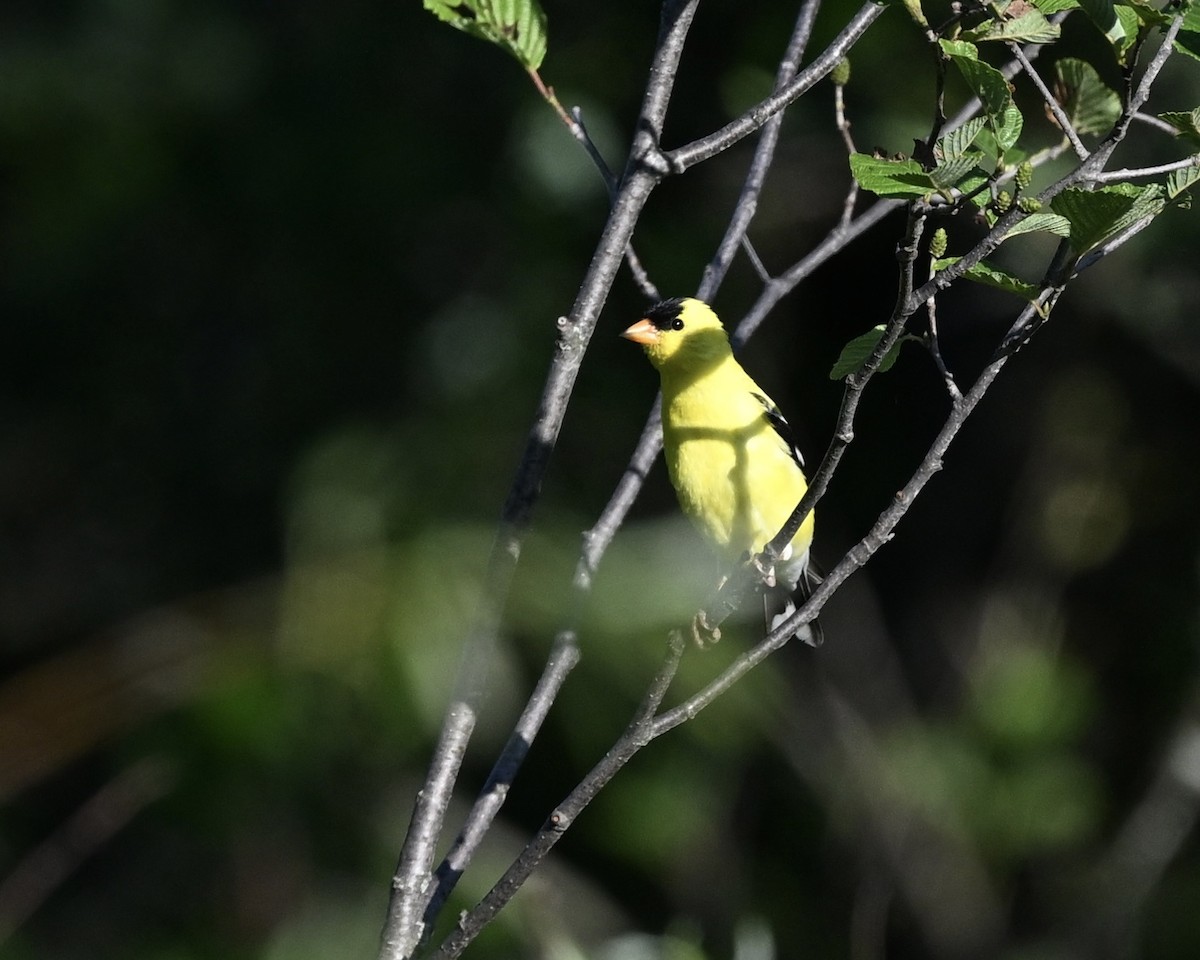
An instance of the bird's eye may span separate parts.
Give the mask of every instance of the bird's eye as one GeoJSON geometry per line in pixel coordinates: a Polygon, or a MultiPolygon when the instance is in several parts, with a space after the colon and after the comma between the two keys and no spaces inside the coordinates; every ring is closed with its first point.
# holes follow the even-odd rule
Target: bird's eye
{"type": "Polygon", "coordinates": [[[681,318],[677,318],[672,321],[671,328],[676,331],[684,329],[684,323],[681,318]]]}

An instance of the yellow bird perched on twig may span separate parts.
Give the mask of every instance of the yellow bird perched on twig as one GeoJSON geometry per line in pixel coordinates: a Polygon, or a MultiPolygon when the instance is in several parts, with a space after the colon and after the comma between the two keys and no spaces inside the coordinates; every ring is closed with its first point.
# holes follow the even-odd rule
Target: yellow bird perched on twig
{"type": "MultiPolygon", "coordinates": [[[[773,402],[736,361],[726,333],[718,317],[706,303],[692,298],[673,298],[656,304],[621,336],[640,344],[661,378],[664,454],[669,474],[683,511],[718,549],[727,563],[757,556],[782,527],[808,487],[799,454],[786,421],[773,402]]],[[[768,628],[772,628],[794,612],[793,592],[805,599],[820,579],[808,562],[815,517],[811,511],[780,557],[774,571],[767,571],[767,604],[768,628]]],[[[812,646],[821,643],[821,631],[814,620],[795,635],[812,646]]]]}

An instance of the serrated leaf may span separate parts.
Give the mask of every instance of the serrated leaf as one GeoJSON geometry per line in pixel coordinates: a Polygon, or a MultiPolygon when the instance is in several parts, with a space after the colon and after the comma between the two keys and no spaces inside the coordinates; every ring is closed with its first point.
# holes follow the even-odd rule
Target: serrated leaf
{"type": "Polygon", "coordinates": [[[538,0],[423,0],[424,7],[444,22],[471,35],[497,45],[513,56],[526,68],[536,70],[541,66],[547,48],[547,23],[545,14],[538,0]]]}
{"type": "MultiPolygon", "coordinates": [[[[982,61],[958,54],[947,52],[974,93],[979,97],[994,133],[1000,151],[1006,150],[1016,144],[1023,125],[1023,118],[1013,102],[1008,83],[1000,72],[982,61]]],[[[943,49],[947,49],[947,42],[942,41],[943,49]]]]}
{"type": "Polygon", "coordinates": [[[1010,101],[1002,114],[994,119],[994,130],[997,142],[1002,150],[1007,151],[1016,145],[1023,128],[1023,117],[1018,108],[1010,101]]]}
{"type": "Polygon", "coordinates": [[[1122,36],[1111,41],[1118,61],[1122,65],[1127,65],[1129,55],[1136,43],[1142,24],[1141,18],[1135,10],[1128,6],[1116,5],[1115,12],[1122,31],[1122,36]]]}
{"type": "Polygon", "coordinates": [[[977,209],[983,209],[987,207],[991,200],[989,191],[981,189],[989,182],[990,178],[987,172],[980,167],[976,167],[956,184],[956,189],[964,196],[970,196],[972,202],[977,209]]]}
{"type": "Polygon", "coordinates": [[[1155,7],[1146,0],[1117,0],[1118,6],[1130,9],[1136,13],[1140,22],[1147,25],[1168,25],[1173,18],[1172,14],[1166,12],[1155,7]]]}
{"type": "Polygon", "coordinates": [[[1056,96],[1076,132],[1080,134],[1095,134],[1107,132],[1121,115],[1121,105],[1119,96],[1101,80],[1096,70],[1088,62],[1075,58],[1063,58],[1055,63],[1057,81],[1056,96]]]}
{"type": "Polygon", "coordinates": [[[1165,206],[1165,189],[1159,185],[1139,186],[1131,184],[1120,184],[1093,190],[1070,188],[1064,190],[1051,200],[1052,210],[1071,222],[1070,242],[1073,249],[1081,253],[1094,247],[1148,217],[1156,216],[1165,206]]]}
{"type": "MultiPolygon", "coordinates": [[[[831,380],[840,380],[860,369],[870,356],[884,335],[885,329],[884,325],[877,325],[869,331],[849,341],[843,348],[829,375],[831,380]]],[[[885,372],[893,366],[897,358],[903,341],[899,340],[891,347],[880,364],[877,372],[885,372]]]]}
{"type": "Polygon", "coordinates": [[[1035,7],[1029,7],[1025,12],[1011,19],[988,20],[969,31],[965,31],[962,36],[969,41],[999,41],[1043,44],[1053,42],[1059,38],[1061,31],[1059,26],[1049,22],[1044,14],[1035,7]]]}
{"type": "MultiPolygon", "coordinates": [[[[961,274],[965,278],[981,284],[1006,291],[1031,302],[1037,299],[1040,291],[1036,285],[1028,283],[996,266],[980,261],[961,274]]],[[[949,257],[934,261],[933,270],[939,271],[957,262],[961,257],[949,257]]]]}
{"type": "Polygon", "coordinates": [[[1070,222],[1064,217],[1054,213],[1039,211],[1026,217],[1019,222],[1005,234],[1005,240],[1022,234],[1037,232],[1047,232],[1065,238],[1070,236],[1071,231],[1070,222]]]}
{"type": "Polygon", "coordinates": [[[849,159],[852,175],[861,188],[884,198],[899,199],[926,196],[937,191],[938,187],[916,160],[893,160],[855,153],[849,159]]]}
{"type": "Polygon", "coordinates": [[[1177,112],[1173,111],[1159,114],[1159,118],[1163,120],[1175,128],[1181,137],[1193,142],[1200,143],[1200,107],[1188,112],[1177,112]]]}
{"type": "Polygon", "coordinates": [[[1034,6],[1047,16],[1066,10],[1078,9],[1079,5],[1078,0],[1032,0],[1034,6]]]}
{"type": "Polygon", "coordinates": [[[976,140],[982,130],[986,127],[987,121],[985,117],[975,117],[968,120],[958,127],[942,136],[935,145],[934,154],[935,158],[941,161],[953,160],[964,155],[976,140]]]}
{"type": "Polygon", "coordinates": [[[979,169],[978,164],[983,158],[982,152],[978,151],[973,152],[940,163],[934,170],[929,172],[929,177],[938,188],[944,190],[959,186],[961,181],[970,173],[978,171],[986,178],[986,173],[979,169]]]}
{"type": "Polygon", "coordinates": [[[1166,189],[1168,198],[1173,200],[1196,184],[1200,182],[1200,163],[1195,163],[1191,166],[1172,172],[1167,178],[1166,189]]]}

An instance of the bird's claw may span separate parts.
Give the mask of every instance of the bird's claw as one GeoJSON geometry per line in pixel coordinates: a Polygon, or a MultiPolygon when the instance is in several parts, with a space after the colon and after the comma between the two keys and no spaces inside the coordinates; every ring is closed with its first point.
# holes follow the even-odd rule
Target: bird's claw
{"type": "Polygon", "coordinates": [[[692,621],[691,628],[692,639],[697,648],[704,649],[718,642],[721,637],[721,632],[719,627],[709,625],[705,611],[701,610],[695,616],[692,621]]]}
{"type": "Polygon", "coordinates": [[[765,554],[762,554],[751,557],[750,563],[757,573],[759,577],[767,588],[774,588],[777,584],[774,562],[764,559],[765,554]]]}

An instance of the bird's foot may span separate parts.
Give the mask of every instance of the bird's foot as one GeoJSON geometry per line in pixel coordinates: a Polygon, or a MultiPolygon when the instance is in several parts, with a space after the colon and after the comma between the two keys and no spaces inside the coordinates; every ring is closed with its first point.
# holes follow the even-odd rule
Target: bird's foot
{"type": "Polygon", "coordinates": [[[775,588],[777,581],[774,563],[765,553],[757,555],[751,557],[749,562],[751,566],[756,572],[761,580],[767,588],[775,588]]]}
{"type": "Polygon", "coordinates": [[[721,632],[719,627],[708,625],[706,611],[700,610],[692,620],[691,629],[692,640],[698,649],[704,649],[717,643],[721,637],[721,632]]]}

